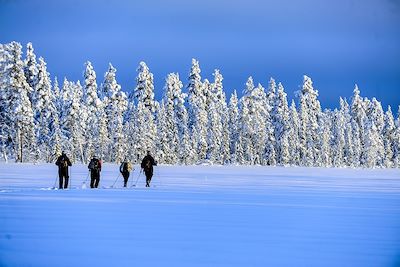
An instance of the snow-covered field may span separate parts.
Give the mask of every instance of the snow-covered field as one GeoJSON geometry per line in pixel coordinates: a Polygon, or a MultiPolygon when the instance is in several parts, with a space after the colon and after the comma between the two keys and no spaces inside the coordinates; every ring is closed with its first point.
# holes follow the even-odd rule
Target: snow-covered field
{"type": "MultiPolygon", "coordinates": [[[[72,190],[47,190],[54,185],[56,166],[52,164],[0,164],[0,266],[115,266],[332,266],[374,266],[391,267],[400,266],[400,170],[392,169],[367,170],[302,168],[215,166],[159,166],[156,170],[152,188],[146,189],[142,175],[136,188],[122,189],[122,178],[118,182],[119,188],[81,189],[87,173],[84,165],[73,165],[71,174],[72,190]]],[[[118,166],[105,164],[100,185],[110,187],[118,174],[118,166]]],[[[138,173],[136,169],[130,180],[136,180],[138,173]]]]}

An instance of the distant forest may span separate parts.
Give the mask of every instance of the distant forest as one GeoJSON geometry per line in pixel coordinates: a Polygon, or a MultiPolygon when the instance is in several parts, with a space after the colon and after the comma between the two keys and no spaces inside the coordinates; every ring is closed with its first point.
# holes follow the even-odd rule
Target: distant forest
{"type": "Polygon", "coordinates": [[[314,89],[311,77],[304,76],[302,89],[298,92],[297,99],[289,104],[283,85],[271,78],[266,89],[260,84],[255,85],[249,76],[241,97],[235,92],[227,98],[223,89],[223,76],[219,70],[214,71],[212,81],[201,78],[199,62],[193,58],[189,75],[183,84],[178,73],[170,73],[166,78],[162,101],[155,101],[153,76],[145,62],[140,62],[137,72],[136,84],[129,94],[123,92],[116,78],[116,69],[110,64],[99,85],[96,80],[96,74],[91,63],[86,62],[82,81],[70,81],[66,78],[60,83],[48,73],[45,60],[41,57],[37,60],[32,44],[28,43],[24,58],[21,44],[16,41],[6,44],[0,44],[0,149],[2,160],[21,162],[53,162],[63,149],[73,160],[86,163],[91,156],[96,155],[106,162],[120,162],[125,159],[137,163],[149,149],[159,162],[165,164],[225,164],[334,167],[400,167],[400,122],[399,113],[395,118],[390,106],[384,111],[380,102],[376,98],[369,99],[361,96],[359,88],[355,84],[354,93],[350,101],[340,98],[340,109],[322,110],[318,98],[318,91],[314,89]]]}

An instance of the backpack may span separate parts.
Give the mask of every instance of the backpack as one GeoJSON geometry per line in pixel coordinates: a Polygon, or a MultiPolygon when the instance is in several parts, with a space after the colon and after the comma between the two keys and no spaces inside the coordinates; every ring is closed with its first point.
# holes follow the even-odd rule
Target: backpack
{"type": "Polygon", "coordinates": [[[62,168],[67,168],[68,166],[68,161],[66,157],[65,156],[61,158],[59,162],[59,167],[62,168]]]}
{"type": "Polygon", "coordinates": [[[150,170],[152,166],[151,161],[150,159],[147,159],[145,163],[145,168],[143,169],[147,170],[150,170]]]}
{"type": "Polygon", "coordinates": [[[89,165],[89,169],[96,171],[98,171],[100,168],[100,164],[98,159],[92,159],[89,165]]]}
{"type": "Polygon", "coordinates": [[[63,158],[61,161],[61,167],[66,168],[68,167],[68,160],[67,162],[66,158],[63,158]]]}

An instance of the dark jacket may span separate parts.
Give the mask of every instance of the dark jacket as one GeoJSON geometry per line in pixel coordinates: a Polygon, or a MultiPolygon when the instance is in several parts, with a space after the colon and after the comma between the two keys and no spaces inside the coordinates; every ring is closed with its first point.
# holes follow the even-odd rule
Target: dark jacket
{"type": "Polygon", "coordinates": [[[66,171],[68,170],[68,166],[72,166],[72,165],[69,158],[64,154],[60,155],[62,156],[59,156],[55,164],[58,166],[60,172],[61,171],[66,171]]]}
{"type": "Polygon", "coordinates": [[[151,155],[146,155],[143,159],[141,164],[141,168],[147,173],[152,173],[153,171],[153,166],[156,166],[157,164],[154,159],[151,155]]]}

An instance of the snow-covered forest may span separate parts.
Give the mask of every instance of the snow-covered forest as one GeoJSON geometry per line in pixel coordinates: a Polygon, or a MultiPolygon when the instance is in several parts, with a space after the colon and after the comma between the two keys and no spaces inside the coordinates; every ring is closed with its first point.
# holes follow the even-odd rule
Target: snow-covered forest
{"type": "Polygon", "coordinates": [[[304,76],[302,89],[297,94],[297,99],[289,104],[283,85],[271,78],[266,89],[249,77],[240,98],[236,91],[228,97],[224,94],[223,77],[219,70],[215,70],[211,81],[202,78],[199,62],[194,59],[188,76],[182,80],[178,73],[172,73],[167,76],[162,101],[155,101],[153,75],[145,62],[140,62],[135,83],[127,95],[117,81],[115,68],[110,64],[101,83],[97,83],[95,70],[90,62],[86,62],[82,82],[52,79],[42,58],[37,59],[31,43],[27,44],[25,56],[18,41],[0,45],[0,149],[3,160],[22,162],[52,162],[64,149],[73,161],[86,162],[94,153],[107,162],[119,162],[126,157],[133,162],[138,162],[148,150],[152,151],[159,163],[172,164],[194,164],[206,162],[216,164],[242,164],[338,167],[400,167],[400,110],[395,117],[390,106],[384,111],[380,102],[376,98],[369,99],[361,96],[357,84],[350,100],[339,98],[339,109],[322,111],[317,92],[310,77],[304,76]]]}

